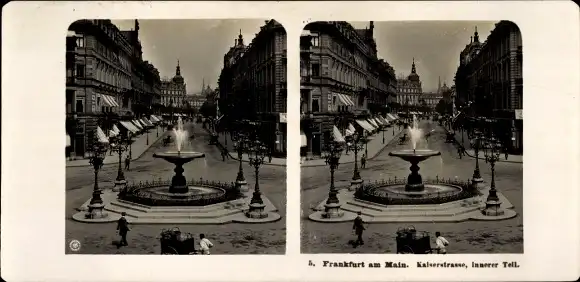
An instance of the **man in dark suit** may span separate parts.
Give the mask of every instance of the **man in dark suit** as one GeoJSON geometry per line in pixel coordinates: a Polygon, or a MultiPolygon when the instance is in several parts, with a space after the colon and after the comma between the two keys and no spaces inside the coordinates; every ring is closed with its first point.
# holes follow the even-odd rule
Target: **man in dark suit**
{"type": "Polygon", "coordinates": [[[126,246],[128,245],[126,237],[127,236],[127,232],[130,230],[128,226],[128,222],[126,218],[125,219],[126,213],[122,211],[121,218],[118,220],[117,231],[121,237],[121,240],[118,246],[126,246]]]}
{"type": "Polygon", "coordinates": [[[364,245],[364,242],[362,238],[363,232],[366,228],[364,226],[364,222],[361,216],[363,214],[359,211],[357,214],[357,216],[354,221],[353,228],[353,230],[357,236],[357,239],[355,243],[358,245],[364,245]]]}

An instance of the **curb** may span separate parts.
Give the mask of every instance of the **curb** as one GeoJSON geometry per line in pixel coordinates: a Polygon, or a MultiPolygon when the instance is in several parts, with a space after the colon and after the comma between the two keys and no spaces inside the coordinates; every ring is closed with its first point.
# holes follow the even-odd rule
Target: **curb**
{"type": "MultiPolygon", "coordinates": [[[[156,143],[160,140],[161,140],[167,131],[164,131],[163,133],[158,136],[160,137],[153,137],[158,139],[150,140],[151,141],[147,148],[136,157],[132,158],[131,161],[135,161],[142,157],[148,150],[150,148],[156,143]]],[[[66,165],[66,168],[73,167],[81,167],[92,166],[89,164],[69,164],[71,165],[66,165]]],[[[106,163],[102,164],[105,166],[110,165],[118,165],[118,162],[113,162],[111,163],[106,163]]]]}
{"type": "MultiPolygon", "coordinates": [[[[475,156],[469,153],[465,148],[459,141],[454,134],[454,139],[458,145],[459,146],[461,146],[464,150],[465,155],[466,155],[472,158],[475,158],[475,156]]],[[[497,161],[499,162],[510,163],[519,164],[523,164],[523,161],[517,161],[501,159],[497,161]]],[[[447,134],[452,132],[447,129],[447,128],[443,127],[447,134]]]]}

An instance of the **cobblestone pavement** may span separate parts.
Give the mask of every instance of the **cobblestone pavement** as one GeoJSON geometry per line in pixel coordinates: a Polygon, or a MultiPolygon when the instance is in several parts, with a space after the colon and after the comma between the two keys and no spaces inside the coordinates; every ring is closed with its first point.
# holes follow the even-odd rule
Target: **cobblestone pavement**
{"type": "MultiPolygon", "coordinates": [[[[448,253],[523,253],[523,235],[522,202],[523,170],[522,164],[502,162],[496,164],[496,188],[505,195],[515,207],[518,217],[502,221],[471,221],[456,223],[413,223],[417,230],[428,231],[433,236],[436,231],[440,231],[450,242],[448,253]]],[[[328,167],[308,167],[301,170],[301,222],[302,226],[301,235],[302,253],[396,253],[395,235],[397,229],[411,224],[392,223],[370,224],[364,234],[365,245],[355,248],[348,242],[356,238],[352,231],[352,222],[342,223],[319,223],[310,221],[307,216],[312,212],[311,208],[327,197],[328,193],[330,175],[328,167]]],[[[441,151],[442,156],[429,159],[420,164],[422,177],[436,177],[467,179],[472,177],[475,159],[466,157],[459,159],[454,146],[445,142],[445,130],[433,123],[422,122],[421,126],[426,130],[435,129],[429,140],[428,148],[441,151]]],[[[399,145],[395,142],[390,144],[381,154],[367,163],[367,167],[361,171],[362,178],[366,180],[394,177],[406,177],[409,173],[409,164],[397,158],[389,157],[388,153],[393,150],[407,148],[411,145],[399,145]]],[[[352,177],[353,164],[341,164],[335,175],[338,186],[347,187],[352,177]]],[[[491,178],[489,165],[480,159],[480,168],[482,176],[488,185],[491,178]]],[[[435,239],[432,238],[432,247],[435,239]]],[[[424,145],[419,144],[418,148],[424,145]]]]}
{"type": "MultiPolygon", "coordinates": [[[[284,167],[262,166],[260,170],[260,189],[278,209],[283,218],[278,222],[262,224],[189,225],[177,226],[184,232],[190,232],[196,237],[203,232],[216,246],[211,250],[215,254],[284,254],[286,237],[285,221],[286,209],[286,173],[284,167]]],[[[67,248],[71,239],[80,240],[82,247],[78,253],[95,254],[160,254],[160,246],[157,237],[162,229],[175,227],[175,225],[134,225],[128,236],[129,246],[118,249],[113,244],[113,240],[119,239],[115,234],[116,223],[92,224],[75,222],[71,218],[81,204],[91,197],[94,181],[93,170],[89,167],[66,167],[66,253],[74,253],[67,248]]],[[[186,124],[187,131],[195,133],[195,138],[184,148],[207,153],[205,158],[192,161],[184,166],[184,174],[188,179],[203,177],[203,179],[234,182],[237,174],[238,162],[233,160],[222,161],[221,155],[217,147],[208,145],[209,138],[200,125],[186,124]]],[[[131,170],[125,173],[127,180],[136,182],[160,178],[169,179],[173,174],[173,165],[160,159],[155,159],[152,155],[157,151],[173,150],[173,147],[164,148],[160,139],[140,159],[131,163],[131,170]]],[[[116,177],[118,165],[105,165],[99,174],[99,185],[103,188],[111,188],[116,177]]],[[[253,169],[244,163],[246,180],[252,189],[255,182],[253,169]]]]}

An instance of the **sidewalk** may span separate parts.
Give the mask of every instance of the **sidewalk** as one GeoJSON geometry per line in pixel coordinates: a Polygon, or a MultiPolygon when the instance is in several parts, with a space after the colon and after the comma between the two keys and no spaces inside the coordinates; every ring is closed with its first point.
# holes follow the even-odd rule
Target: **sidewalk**
{"type": "MultiPolygon", "coordinates": [[[[145,133],[135,138],[135,142],[131,145],[132,159],[130,160],[136,160],[140,158],[149,148],[159,140],[162,139],[166,132],[165,128],[159,125],[159,137],[157,137],[157,129],[155,128],[149,130],[149,143],[147,146],[147,134],[145,133]]],[[[66,167],[76,167],[89,166],[90,164],[88,159],[84,159],[70,160],[67,159],[66,163],[66,167]]],[[[114,151],[110,156],[108,151],[105,158],[103,162],[104,165],[111,164],[118,164],[118,154],[114,151]]],[[[128,151],[122,153],[124,155],[128,154],[128,151]]]]}
{"type": "MultiPolygon", "coordinates": [[[[387,146],[398,137],[398,135],[405,129],[401,128],[399,131],[399,127],[395,126],[394,135],[392,128],[388,128],[384,134],[385,138],[385,143],[382,142],[383,133],[379,132],[371,136],[373,139],[367,144],[368,154],[367,160],[371,160],[375,157],[387,146]]],[[[302,161],[301,167],[308,167],[325,166],[327,165],[324,158],[318,158],[320,159],[306,160],[302,161]]],[[[341,164],[354,163],[354,152],[350,150],[348,154],[344,151],[343,151],[340,161],[341,164]]],[[[268,162],[268,158],[265,158],[265,165],[286,166],[286,158],[272,158],[272,162],[268,162]]],[[[227,145],[230,158],[238,161],[238,156],[233,147],[233,143],[228,135],[228,140],[227,145]]],[[[247,154],[242,154],[242,162],[248,162],[249,160],[247,154]]],[[[359,151],[358,155],[359,161],[361,156],[365,153],[365,146],[363,146],[362,150],[359,151]]],[[[224,137],[222,133],[218,139],[220,144],[224,145],[224,137]]]]}
{"type": "MultiPolygon", "coordinates": [[[[466,155],[472,158],[475,158],[475,153],[473,149],[471,149],[470,139],[468,137],[466,132],[463,133],[463,138],[461,135],[461,131],[455,131],[455,138],[456,142],[465,148],[465,151],[466,155]]],[[[503,153],[502,153],[498,162],[517,163],[523,163],[523,155],[514,155],[510,154],[508,155],[508,159],[506,160],[503,153]]],[[[483,159],[483,152],[480,151],[479,157],[483,159]]],[[[450,132],[447,128],[443,127],[444,128],[446,132],[450,132]]]]}

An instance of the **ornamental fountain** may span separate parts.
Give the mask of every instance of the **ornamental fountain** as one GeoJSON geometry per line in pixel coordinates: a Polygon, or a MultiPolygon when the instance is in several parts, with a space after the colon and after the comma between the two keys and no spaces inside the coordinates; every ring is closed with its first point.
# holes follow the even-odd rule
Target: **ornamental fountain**
{"type": "Polygon", "coordinates": [[[439,151],[418,147],[419,142],[425,138],[416,118],[413,115],[413,120],[407,129],[410,137],[411,148],[392,151],[388,155],[397,157],[411,164],[410,168],[411,172],[406,178],[397,178],[385,180],[365,181],[354,193],[343,189],[338,195],[338,200],[341,204],[341,211],[344,215],[339,218],[329,218],[324,216],[325,200],[313,209],[317,210],[308,217],[312,220],[322,222],[337,222],[353,220],[358,212],[361,212],[366,222],[455,222],[469,220],[498,220],[511,218],[517,215],[509,201],[502,195],[500,196],[504,213],[496,216],[487,216],[491,213],[482,213],[486,206],[485,189],[480,189],[469,181],[464,181],[436,177],[432,179],[424,179],[419,173],[419,163],[435,156],[442,156],[439,151]]]}
{"type": "MultiPolygon", "coordinates": [[[[170,132],[175,138],[175,151],[155,152],[152,157],[162,159],[175,165],[174,171],[175,173],[169,181],[158,180],[154,179],[136,184],[128,185],[117,194],[111,192],[104,197],[109,203],[104,209],[117,216],[110,217],[108,222],[117,220],[124,211],[132,224],[152,224],[156,223],[177,224],[220,224],[233,222],[252,223],[261,223],[279,220],[281,216],[276,213],[277,209],[266,197],[262,197],[264,214],[263,218],[252,218],[245,215],[250,208],[250,201],[252,194],[248,191],[241,191],[238,185],[233,182],[229,182],[205,180],[203,178],[187,180],[184,174],[184,165],[195,159],[206,158],[204,153],[184,149],[188,134],[184,127],[181,117],[179,117],[176,125],[170,132]]],[[[96,222],[74,217],[76,221],[89,222],[96,222]]]]}

